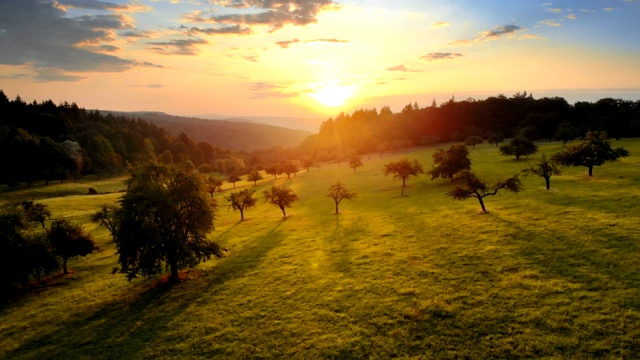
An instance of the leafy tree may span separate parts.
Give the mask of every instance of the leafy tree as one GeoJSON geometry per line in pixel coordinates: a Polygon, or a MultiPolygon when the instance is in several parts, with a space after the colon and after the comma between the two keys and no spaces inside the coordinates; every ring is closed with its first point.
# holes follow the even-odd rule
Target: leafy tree
{"type": "Polygon", "coordinates": [[[484,141],[482,137],[478,136],[470,136],[465,139],[465,145],[470,146],[472,146],[472,148],[475,148],[475,145],[480,144],[482,144],[484,141]]]}
{"type": "Polygon", "coordinates": [[[594,166],[600,166],[608,162],[614,162],[621,158],[629,156],[629,152],[622,147],[613,149],[606,133],[588,132],[585,137],[580,143],[572,145],[553,155],[551,160],[563,166],[584,166],[588,168],[588,175],[592,176],[594,166]]]}
{"type": "Polygon", "coordinates": [[[213,198],[213,193],[222,191],[223,180],[213,177],[208,177],[206,181],[206,187],[207,191],[210,195],[211,198],[213,198]]]}
{"type": "Polygon", "coordinates": [[[515,156],[517,161],[522,156],[526,156],[531,155],[536,153],[538,149],[534,142],[524,137],[517,136],[512,139],[508,145],[504,145],[500,147],[500,153],[505,156],[515,156]]]}
{"type": "Polygon", "coordinates": [[[335,215],[339,214],[339,205],[342,200],[345,199],[351,200],[357,197],[357,193],[353,191],[346,189],[344,185],[339,181],[329,187],[329,191],[327,194],[327,196],[333,199],[335,204],[335,215]]]}
{"type": "Polygon", "coordinates": [[[286,174],[288,179],[289,179],[291,174],[294,174],[298,172],[298,167],[294,161],[289,160],[282,163],[280,167],[285,174],[286,174]]]}
{"type": "Polygon", "coordinates": [[[39,236],[31,237],[24,233],[26,225],[26,220],[23,212],[13,209],[10,211],[4,211],[0,212],[0,271],[1,275],[0,280],[0,294],[6,294],[6,290],[8,290],[27,283],[34,279],[52,272],[59,268],[59,264],[56,258],[51,252],[46,240],[39,236]]]}
{"type": "Polygon", "coordinates": [[[255,206],[258,200],[254,196],[254,191],[250,189],[246,189],[238,192],[233,192],[228,196],[224,198],[231,204],[229,205],[234,211],[239,209],[241,217],[241,221],[244,221],[244,211],[255,206]]]}
{"type": "Polygon", "coordinates": [[[247,178],[248,181],[253,181],[255,186],[257,182],[258,181],[263,179],[263,177],[258,170],[254,170],[250,172],[247,178]]]}
{"type": "Polygon", "coordinates": [[[465,145],[459,144],[453,144],[448,150],[438,149],[433,155],[435,166],[428,172],[433,180],[439,177],[444,178],[442,179],[448,178],[452,180],[454,175],[458,172],[464,170],[470,170],[471,166],[471,162],[469,158],[469,150],[465,145]]]}
{"type": "Polygon", "coordinates": [[[193,266],[214,256],[221,257],[223,253],[217,243],[208,241],[205,236],[213,229],[215,209],[212,203],[208,200],[199,174],[188,170],[183,166],[167,166],[154,163],[147,163],[132,170],[130,176],[125,182],[127,190],[120,201],[122,211],[118,213],[119,228],[116,234],[116,242],[122,271],[130,280],[139,275],[147,276],[162,272],[165,267],[170,269],[172,281],[178,280],[179,270],[184,268],[193,266]]]}
{"type": "Polygon", "coordinates": [[[547,159],[545,154],[543,154],[541,160],[534,164],[529,166],[530,167],[522,171],[526,174],[524,175],[529,175],[531,174],[539,176],[545,179],[546,185],[546,190],[550,190],[550,180],[551,176],[556,175],[560,175],[561,173],[554,163],[554,162],[547,159]]]}
{"type": "Polygon", "coordinates": [[[487,213],[483,199],[488,196],[492,196],[497,194],[499,190],[503,189],[517,193],[522,190],[522,185],[517,175],[514,176],[503,181],[501,181],[490,187],[482,180],[476,177],[474,173],[468,170],[464,170],[454,175],[454,181],[461,183],[447,194],[455,200],[464,200],[468,198],[477,198],[481,206],[483,212],[487,213]]]}
{"type": "Polygon", "coordinates": [[[118,214],[119,208],[115,206],[103,204],[100,209],[96,213],[92,214],[90,220],[93,222],[105,227],[110,233],[115,243],[115,237],[118,231],[119,224],[118,221],[118,214]]]}
{"type": "Polygon", "coordinates": [[[421,173],[425,173],[422,166],[416,159],[412,162],[405,158],[396,162],[392,162],[384,166],[384,171],[385,175],[392,174],[394,175],[394,179],[397,178],[403,179],[402,180],[401,196],[404,196],[404,190],[406,186],[406,181],[409,177],[413,176],[417,176],[421,173]]]}
{"type": "Polygon", "coordinates": [[[47,238],[51,245],[54,254],[60,257],[63,262],[63,269],[64,275],[68,274],[67,262],[69,258],[77,256],[85,256],[98,249],[89,234],[85,233],[82,226],[72,224],[68,219],[61,219],[59,220],[54,220],[47,232],[47,238]]]}
{"type": "Polygon", "coordinates": [[[497,146],[504,141],[504,135],[501,133],[490,133],[488,136],[488,142],[491,144],[495,144],[497,148],[497,146]]]}
{"type": "Polygon", "coordinates": [[[568,141],[573,140],[578,137],[578,131],[571,123],[567,122],[563,122],[559,124],[553,139],[555,139],[563,142],[564,147],[568,141]]]}
{"type": "Polygon", "coordinates": [[[229,175],[227,179],[227,182],[232,183],[234,188],[235,188],[236,182],[241,181],[241,179],[238,175],[234,173],[234,174],[229,175]]]}
{"type": "Polygon", "coordinates": [[[279,165],[275,164],[273,165],[267,166],[265,169],[265,173],[269,175],[273,175],[275,180],[276,178],[277,180],[277,175],[281,174],[282,172],[282,170],[279,165]]]}
{"type": "Polygon", "coordinates": [[[287,218],[286,216],[285,208],[290,207],[295,202],[299,200],[298,195],[294,193],[292,189],[284,186],[278,186],[274,185],[270,190],[264,191],[264,196],[265,202],[270,203],[277,206],[281,209],[283,213],[283,217],[287,218]]]}
{"type": "Polygon", "coordinates": [[[305,168],[307,172],[309,172],[309,168],[314,166],[315,165],[315,161],[310,157],[306,156],[302,158],[301,163],[302,167],[304,167],[305,168]]]}
{"type": "Polygon", "coordinates": [[[356,154],[357,155],[352,155],[350,159],[349,166],[355,170],[353,171],[356,171],[358,167],[364,166],[360,156],[356,154]]]}
{"type": "Polygon", "coordinates": [[[26,219],[30,222],[39,222],[44,230],[45,226],[44,224],[47,219],[51,217],[51,213],[47,205],[39,203],[35,203],[32,201],[24,201],[19,204],[25,212],[26,219]]]}

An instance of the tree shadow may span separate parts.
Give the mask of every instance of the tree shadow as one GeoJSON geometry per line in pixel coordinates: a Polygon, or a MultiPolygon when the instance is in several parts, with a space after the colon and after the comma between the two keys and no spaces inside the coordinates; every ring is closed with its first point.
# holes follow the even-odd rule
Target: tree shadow
{"type": "Polygon", "coordinates": [[[203,271],[199,277],[178,283],[167,282],[158,284],[158,279],[141,281],[140,285],[143,289],[132,294],[122,294],[117,300],[100,305],[97,309],[77,313],[58,323],[56,329],[37,336],[25,342],[21,346],[4,355],[8,358],[125,358],[152,357],[159,356],[152,347],[162,337],[172,332],[172,325],[188,308],[206,301],[207,294],[211,294],[224,290],[224,284],[230,280],[240,278],[260,265],[266,255],[280,244],[284,236],[278,229],[279,223],[276,227],[241,250],[221,259],[219,264],[210,270],[203,271]]]}

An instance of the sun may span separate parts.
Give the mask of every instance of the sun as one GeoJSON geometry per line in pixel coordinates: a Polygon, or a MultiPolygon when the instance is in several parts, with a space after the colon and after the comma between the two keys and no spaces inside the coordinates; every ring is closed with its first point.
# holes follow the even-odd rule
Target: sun
{"type": "Polygon", "coordinates": [[[322,86],[314,91],[309,95],[317,101],[322,105],[329,107],[336,107],[344,105],[354,94],[354,90],[353,86],[348,86],[331,84],[331,85],[322,86]]]}

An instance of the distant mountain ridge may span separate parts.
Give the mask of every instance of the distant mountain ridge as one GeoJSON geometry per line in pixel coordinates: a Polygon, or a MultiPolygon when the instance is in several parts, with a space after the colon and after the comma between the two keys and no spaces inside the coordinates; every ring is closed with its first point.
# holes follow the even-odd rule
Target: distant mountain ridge
{"type": "Polygon", "coordinates": [[[322,122],[326,120],[326,118],[287,117],[277,116],[239,116],[231,115],[209,114],[199,115],[194,117],[199,118],[226,121],[256,123],[288,128],[298,130],[308,131],[313,133],[317,133],[322,122]]]}
{"type": "Polygon", "coordinates": [[[207,142],[214,146],[227,149],[248,151],[264,149],[275,147],[294,147],[299,145],[312,133],[308,131],[298,130],[255,122],[248,119],[220,120],[177,116],[155,111],[136,111],[130,112],[99,110],[104,114],[110,113],[116,116],[125,116],[133,118],[139,118],[162,127],[174,135],[184,133],[197,142],[207,142]]]}

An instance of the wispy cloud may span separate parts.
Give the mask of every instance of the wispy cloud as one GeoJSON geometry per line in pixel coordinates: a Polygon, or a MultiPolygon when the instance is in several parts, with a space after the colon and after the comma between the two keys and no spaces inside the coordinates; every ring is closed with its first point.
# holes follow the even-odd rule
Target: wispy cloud
{"type": "Polygon", "coordinates": [[[430,53],[426,55],[421,56],[420,59],[421,60],[430,62],[442,60],[452,60],[464,56],[460,53],[442,52],[433,52],[435,53],[430,53]]]}
{"type": "Polygon", "coordinates": [[[546,19],[539,22],[541,24],[553,27],[558,27],[562,26],[557,20],[553,19],[546,19]]]}
{"type": "Polygon", "coordinates": [[[349,43],[349,41],[340,39],[330,38],[323,38],[300,41],[302,40],[295,38],[288,40],[280,41],[276,42],[277,45],[284,49],[288,48],[292,45],[297,44],[310,44],[314,43],[319,44],[325,43],[326,44],[344,44],[349,43]]]}
{"type": "Polygon", "coordinates": [[[431,28],[437,29],[444,28],[450,26],[450,23],[448,22],[436,22],[431,24],[431,28]]]}
{"type": "Polygon", "coordinates": [[[58,0],[57,3],[60,8],[66,11],[66,9],[71,8],[95,10],[102,10],[126,12],[144,12],[151,11],[152,7],[137,2],[133,2],[129,4],[121,4],[96,0],[58,0]]]}
{"type": "Polygon", "coordinates": [[[498,26],[491,30],[487,30],[479,33],[472,39],[465,39],[452,41],[448,43],[449,45],[458,46],[470,45],[474,43],[497,40],[503,37],[510,37],[516,34],[525,30],[519,26],[511,24],[502,26],[498,26]]]}
{"type": "Polygon", "coordinates": [[[414,69],[410,69],[408,68],[404,65],[398,65],[396,66],[390,67],[385,69],[386,71],[401,72],[414,72],[419,73],[423,72],[422,70],[414,69]]]}
{"type": "Polygon", "coordinates": [[[276,84],[261,82],[249,84],[250,89],[254,92],[254,98],[258,99],[275,98],[289,98],[301,96],[299,91],[291,91],[287,86],[276,84]]]}
{"type": "Polygon", "coordinates": [[[198,51],[197,50],[197,45],[205,45],[209,43],[206,40],[197,38],[186,38],[184,39],[174,39],[166,41],[149,42],[147,43],[150,47],[151,50],[160,54],[191,55],[197,55],[198,51]]]}

